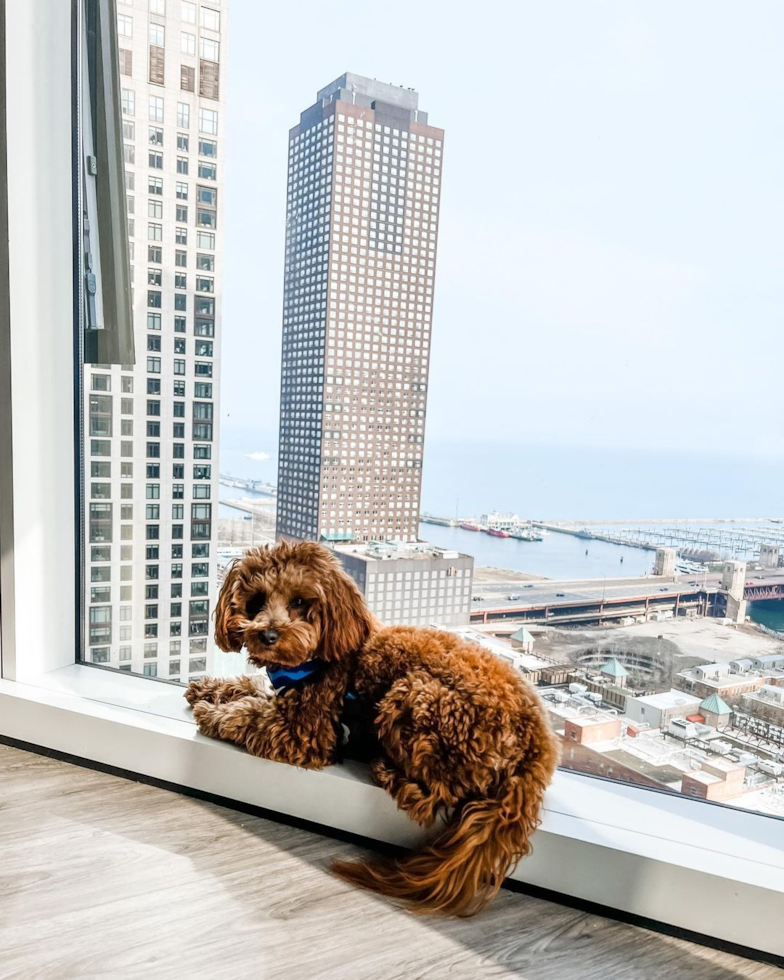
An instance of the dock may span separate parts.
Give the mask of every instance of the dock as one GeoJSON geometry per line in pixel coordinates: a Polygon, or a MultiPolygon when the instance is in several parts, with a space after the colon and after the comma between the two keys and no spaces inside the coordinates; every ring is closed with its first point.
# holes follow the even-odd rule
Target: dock
{"type": "Polygon", "coordinates": [[[269,497],[277,497],[277,487],[265,481],[248,479],[236,477],[226,474],[219,474],[219,483],[225,486],[246,490],[269,497]]]}
{"type": "Polygon", "coordinates": [[[459,522],[455,519],[440,517],[427,514],[421,514],[419,520],[420,522],[435,525],[451,527],[457,527],[459,522]]]}

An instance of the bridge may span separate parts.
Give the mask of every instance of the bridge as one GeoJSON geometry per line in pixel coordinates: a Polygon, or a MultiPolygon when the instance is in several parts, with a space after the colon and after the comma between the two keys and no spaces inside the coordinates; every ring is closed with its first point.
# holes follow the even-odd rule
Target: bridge
{"type": "Polygon", "coordinates": [[[749,601],[760,601],[770,599],[779,599],[784,598],[784,582],[778,581],[771,581],[766,583],[762,582],[747,582],[744,591],[744,598],[749,601]]]}

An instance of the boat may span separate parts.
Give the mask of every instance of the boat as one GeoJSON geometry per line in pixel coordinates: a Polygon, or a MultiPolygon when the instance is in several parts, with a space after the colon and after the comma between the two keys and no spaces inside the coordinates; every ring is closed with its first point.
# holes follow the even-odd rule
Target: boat
{"type": "Polygon", "coordinates": [[[539,542],[543,540],[542,534],[532,530],[518,530],[510,533],[511,538],[524,541],[535,542],[539,542]]]}
{"type": "Polygon", "coordinates": [[[492,536],[502,538],[510,538],[510,533],[506,531],[496,528],[488,528],[487,533],[492,536]]]}
{"type": "Polygon", "coordinates": [[[464,521],[459,524],[459,527],[464,530],[478,532],[482,530],[479,525],[468,521],[464,521]]]}

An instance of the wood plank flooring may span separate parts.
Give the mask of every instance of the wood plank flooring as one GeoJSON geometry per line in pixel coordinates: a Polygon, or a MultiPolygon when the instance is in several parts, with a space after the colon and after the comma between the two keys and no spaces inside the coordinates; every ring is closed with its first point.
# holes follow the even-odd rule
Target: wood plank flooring
{"type": "Polygon", "coordinates": [[[505,890],[485,915],[469,920],[434,920],[417,917],[335,880],[328,872],[329,861],[357,853],[354,846],[153,788],[0,745],[0,979],[5,980],[67,980],[71,978],[187,980],[390,980],[502,978],[521,980],[723,980],[784,978],[783,970],[505,890]]]}

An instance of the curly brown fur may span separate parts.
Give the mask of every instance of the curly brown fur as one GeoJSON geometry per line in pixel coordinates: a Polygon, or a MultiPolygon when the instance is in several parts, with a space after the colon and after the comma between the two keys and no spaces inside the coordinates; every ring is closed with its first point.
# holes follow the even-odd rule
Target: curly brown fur
{"type": "Polygon", "coordinates": [[[558,760],[557,745],[536,692],[508,664],[478,646],[438,630],[407,627],[382,628],[371,616],[358,589],[329,550],[310,542],[252,550],[227,573],[216,611],[216,641],[223,650],[247,649],[249,660],[259,666],[295,666],[314,658],[326,663],[319,678],[276,698],[248,688],[250,679],[194,681],[186,693],[201,732],[244,745],[253,755],[317,769],[335,760],[346,692],[352,690],[374,719],[372,727],[382,749],[371,767],[371,775],[410,817],[427,828],[445,815],[447,825],[423,851],[393,863],[338,863],[333,868],[343,879],[411,904],[417,911],[462,915],[477,913],[494,896],[511,867],[530,850],[530,838],[538,824],[542,799],[558,760]]]}

